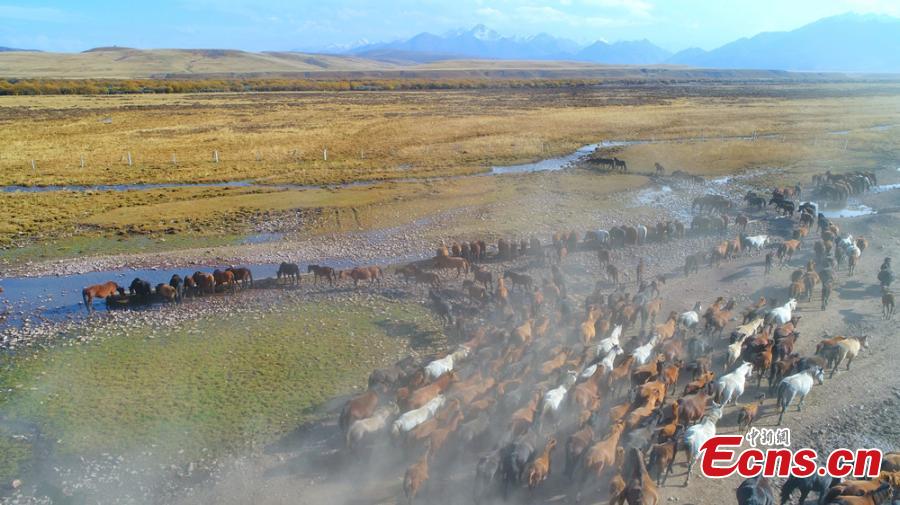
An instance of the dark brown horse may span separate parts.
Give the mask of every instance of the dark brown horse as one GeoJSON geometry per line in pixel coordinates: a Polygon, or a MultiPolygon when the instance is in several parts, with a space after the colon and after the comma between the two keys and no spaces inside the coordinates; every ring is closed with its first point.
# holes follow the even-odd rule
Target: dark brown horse
{"type": "Polygon", "coordinates": [[[337,275],[335,271],[332,267],[315,265],[308,265],[308,273],[314,273],[314,284],[317,284],[319,277],[324,278],[329,281],[332,286],[337,278],[337,275]]]}
{"type": "Polygon", "coordinates": [[[198,294],[203,293],[212,294],[215,292],[216,282],[215,277],[211,274],[198,271],[193,274],[192,279],[196,285],[198,294]]]}
{"type": "Polygon", "coordinates": [[[244,289],[248,282],[251,289],[253,286],[253,278],[252,273],[249,268],[241,267],[231,267],[226,270],[233,274],[235,283],[240,283],[241,289],[244,289]]]}
{"type": "Polygon", "coordinates": [[[276,275],[279,282],[283,277],[288,282],[295,284],[300,284],[300,269],[298,265],[293,263],[282,262],[280,265],[276,275]]]}
{"type": "Polygon", "coordinates": [[[105,283],[85,287],[82,291],[83,300],[89,313],[93,312],[93,300],[96,298],[104,299],[117,293],[123,296],[125,295],[125,289],[114,282],[110,281],[105,283]]]}

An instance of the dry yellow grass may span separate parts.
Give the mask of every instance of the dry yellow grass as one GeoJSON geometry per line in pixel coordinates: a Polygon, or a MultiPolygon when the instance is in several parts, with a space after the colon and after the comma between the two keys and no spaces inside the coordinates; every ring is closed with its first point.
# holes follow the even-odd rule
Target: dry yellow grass
{"type": "Polygon", "coordinates": [[[180,188],[125,192],[0,194],[0,244],[40,243],[62,237],[118,236],[122,234],[235,235],[248,232],[255,222],[298,210],[305,215],[303,234],[391,226],[455,208],[479,206],[487,219],[481,223],[460,223],[442,233],[514,233],[538,227],[591,227],[605,194],[645,184],[643,176],[600,176],[580,172],[402,182],[404,178],[481,172],[493,165],[530,161],[570,152],[580,146],[603,139],[670,139],[664,143],[634,145],[615,151],[638,174],[650,172],[655,162],[696,174],[719,175],[759,167],[783,169],[784,181],[803,180],[813,171],[871,168],[897,162],[900,149],[900,128],[876,129],[872,126],[896,123],[900,112],[899,94],[863,85],[796,86],[710,90],[708,98],[678,98],[672,90],[638,91],[627,87],[570,90],[528,90],[378,93],[291,93],[212,95],[77,97],[0,97],[0,184],[104,184],[213,181],[254,179],[266,183],[318,183],[395,178],[397,182],[335,190],[280,190],[260,188],[180,188]],[[536,201],[549,211],[538,214],[522,212],[536,201]],[[128,167],[122,160],[130,151],[135,165],[128,167]],[[757,140],[712,137],[738,137],[759,134],[757,140]],[[835,130],[852,130],[844,136],[827,133],[835,130]],[[220,163],[212,163],[213,150],[219,151],[220,163]],[[321,159],[323,146],[328,148],[328,161],[321,159]],[[699,136],[707,140],[674,141],[699,136]],[[87,167],[79,167],[82,153],[87,167]]]}
{"type": "MultiPolygon", "coordinates": [[[[557,90],[517,91],[240,94],[228,95],[76,97],[0,97],[0,184],[101,184],[143,182],[181,182],[253,179],[311,184],[358,180],[459,174],[483,171],[492,165],[522,162],[570,152],[579,146],[603,139],[647,139],[784,133],[790,144],[809,144],[829,130],[862,128],[893,122],[900,114],[898,96],[871,95],[827,98],[777,98],[735,97],[670,99],[660,94],[595,89],[573,94],[557,90]],[[125,163],[129,152],[134,165],[125,163]],[[220,163],[212,162],[216,150],[220,163]]],[[[765,157],[740,158],[741,152],[730,150],[725,170],[750,166],[765,157]]],[[[776,149],[770,157],[782,156],[776,149]]]]}

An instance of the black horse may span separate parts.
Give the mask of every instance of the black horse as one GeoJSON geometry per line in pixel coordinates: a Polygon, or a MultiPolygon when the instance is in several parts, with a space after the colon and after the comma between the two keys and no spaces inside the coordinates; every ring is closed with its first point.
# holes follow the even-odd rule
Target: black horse
{"type": "Polygon", "coordinates": [[[780,504],[783,505],[789,501],[791,496],[795,490],[800,490],[800,498],[798,503],[802,504],[806,502],[807,495],[811,492],[818,494],[820,501],[828,489],[839,483],[840,479],[825,475],[814,474],[804,478],[790,476],[781,488],[780,504]]]}
{"type": "Polygon", "coordinates": [[[130,285],[129,289],[132,295],[137,295],[138,297],[145,298],[150,297],[152,293],[152,288],[151,284],[147,281],[143,280],[139,278],[135,278],[130,285]]]}
{"type": "Polygon", "coordinates": [[[429,297],[432,303],[432,306],[440,319],[445,325],[453,325],[453,315],[452,317],[453,307],[449,302],[440,296],[433,290],[429,290],[429,297]]]}
{"type": "Polygon", "coordinates": [[[761,475],[754,477],[745,479],[736,490],[736,497],[739,505],[775,505],[775,500],[773,491],[767,479],[761,475]]]}
{"type": "Polygon", "coordinates": [[[287,281],[289,281],[293,284],[300,284],[300,269],[298,265],[293,263],[282,262],[279,267],[277,273],[277,278],[279,283],[283,277],[287,281]]]}
{"type": "Polygon", "coordinates": [[[176,293],[176,302],[180,303],[182,301],[184,292],[184,282],[180,275],[176,274],[173,274],[168,284],[175,289],[176,293]]]}

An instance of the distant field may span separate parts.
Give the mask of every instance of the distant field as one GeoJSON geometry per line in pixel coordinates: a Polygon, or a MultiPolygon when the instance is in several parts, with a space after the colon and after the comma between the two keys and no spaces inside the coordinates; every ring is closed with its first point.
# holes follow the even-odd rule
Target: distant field
{"type": "MultiPolygon", "coordinates": [[[[313,233],[388,226],[456,207],[511,201],[523,191],[543,191],[551,181],[532,178],[523,186],[490,178],[403,182],[411,178],[473,174],[488,171],[491,166],[528,162],[569,153],[583,145],[604,140],[643,140],[652,142],[614,149],[611,153],[627,161],[632,172],[646,175],[658,161],[668,169],[706,175],[721,175],[754,168],[780,168],[786,181],[806,180],[811,172],[877,167],[898,162],[900,128],[884,127],[900,122],[900,84],[883,83],[775,84],[761,86],[733,83],[651,86],[614,85],[585,88],[383,92],[0,97],[0,185],[179,183],[252,180],[265,184],[323,184],[371,180],[398,181],[390,184],[334,190],[281,190],[261,188],[180,188],[122,192],[0,193],[0,245],[29,245],[27,249],[50,257],[94,249],[78,237],[168,237],[165,248],[182,247],[184,232],[219,237],[215,243],[226,243],[270,217],[300,210],[310,216],[302,232],[313,233]]],[[[647,179],[583,174],[567,179],[572,209],[581,209],[592,197],[584,189],[600,194],[642,185],[647,179]]],[[[9,261],[25,257],[14,249],[0,255],[9,261]]],[[[112,251],[136,247],[134,242],[113,243],[112,251]]]]}
{"type": "Polygon", "coordinates": [[[344,55],[313,54],[294,52],[264,52],[260,53],[222,49],[153,49],[149,50],[115,47],[106,47],[78,53],[16,52],[0,52],[0,78],[125,79],[160,77],[212,77],[287,76],[295,78],[478,78],[482,79],[539,78],[564,79],[584,78],[601,79],[677,79],[681,80],[712,79],[771,79],[781,81],[801,79],[831,80],[847,78],[838,74],[811,73],[793,74],[762,70],[695,69],[687,67],[664,65],[646,66],[606,65],[582,62],[564,61],[493,60],[479,59],[445,60],[428,63],[406,60],[396,55],[383,59],[373,59],[344,55]]]}

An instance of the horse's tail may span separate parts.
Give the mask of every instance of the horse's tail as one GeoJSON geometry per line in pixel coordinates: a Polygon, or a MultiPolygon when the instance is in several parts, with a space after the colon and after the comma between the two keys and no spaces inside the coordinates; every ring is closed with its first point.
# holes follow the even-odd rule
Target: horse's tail
{"type": "Polygon", "coordinates": [[[89,292],[90,291],[86,288],[82,290],[82,296],[84,303],[86,307],[90,312],[91,308],[91,298],[89,292]]]}
{"type": "Polygon", "coordinates": [[[786,383],[782,380],[778,385],[776,391],[777,405],[783,409],[787,407],[784,404],[784,399],[786,388],[786,383]]]}

